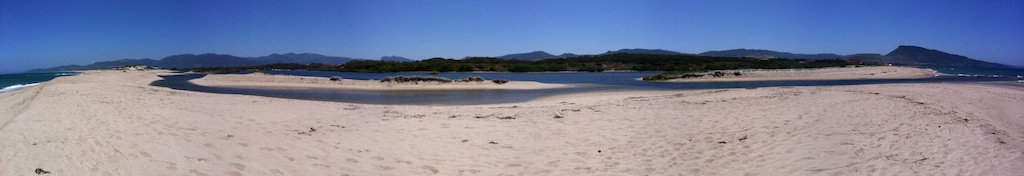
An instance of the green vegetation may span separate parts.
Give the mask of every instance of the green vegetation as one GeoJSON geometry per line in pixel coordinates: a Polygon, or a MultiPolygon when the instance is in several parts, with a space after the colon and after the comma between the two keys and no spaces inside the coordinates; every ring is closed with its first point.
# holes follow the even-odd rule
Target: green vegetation
{"type": "Polygon", "coordinates": [[[567,58],[546,59],[537,61],[509,60],[487,57],[471,57],[459,60],[440,58],[434,58],[413,62],[398,62],[367,60],[354,60],[342,65],[330,65],[314,63],[306,65],[298,64],[276,64],[242,67],[216,67],[191,69],[198,72],[225,72],[254,69],[297,69],[350,72],[460,72],[486,71],[503,72],[547,72],[564,71],[597,72],[616,70],[651,71],[660,71],[673,73],[678,76],[684,73],[705,72],[711,70],[749,69],[783,69],[835,67],[849,65],[845,60],[832,59],[820,60],[785,59],[774,59],[762,60],[750,58],[716,57],[688,55],[662,55],[620,53],[618,54],[582,56],[567,58]]]}
{"type": "Polygon", "coordinates": [[[679,78],[691,78],[708,76],[717,77],[722,77],[728,75],[738,76],[742,76],[742,72],[734,72],[728,73],[719,71],[715,71],[715,72],[707,74],[699,73],[675,72],[670,72],[652,75],[646,76],[641,79],[647,81],[667,80],[679,78]]]}

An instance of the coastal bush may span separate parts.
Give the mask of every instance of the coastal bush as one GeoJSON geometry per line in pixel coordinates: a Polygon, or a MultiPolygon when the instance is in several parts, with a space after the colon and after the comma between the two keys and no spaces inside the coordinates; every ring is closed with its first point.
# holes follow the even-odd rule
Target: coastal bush
{"type": "MultiPolygon", "coordinates": [[[[413,62],[394,62],[370,60],[353,60],[341,65],[334,65],[314,63],[310,64],[275,64],[256,66],[228,67],[193,68],[189,70],[197,72],[238,72],[235,70],[270,69],[312,70],[327,71],[358,72],[427,72],[431,73],[448,72],[492,71],[499,72],[541,72],[564,71],[597,72],[608,70],[623,70],[677,72],[705,72],[715,70],[748,69],[783,69],[806,68],[838,67],[852,65],[846,61],[837,59],[810,60],[794,59],[780,59],[760,60],[749,58],[719,57],[688,55],[667,55],[619,53],[617,54],[576,56],[567,58],[553,58],[534,61],[516,60],[510,60],[488,57],[469,57],[461,59],[434,58],[413,62]]],[[[679,76],[682,74],[673,74],[679,76]]]]}
{"type": "Polygon", "coordinates": [[[427,77],[415,76],[411,77],[401,76],[393,76],[391,77],[386,77],[379,81],[382,82],[393,82],[397,83],[416,82],[436,82],[445,83],[452,82],[452,80],[446,78],[440,77],[427,77]]]}
{"type": "Polygon", "coordinates": [[[646,76],[641,79],[644,81],[651,81],[668,80],[680,78],[692,78],[701,77],[705,76],[703,74],[685,73],[662,73],[664,74],[659,74],[646,76]]]}
{"type": "Polygon", "coordinates": [[[485,81],[484,78],[477,76],[469,76],[469,77],[457,80],[454,81],[458,82],[481,82],[485,81]]]}
{"type": "Polygon", "coordinates": [[[500,84],[504,84],[509,82],[507,80],[499,79],[495,79],[491,81],[495,82],[493,83],[500,84]]]}
{"type": "Polygon", "coordinates": [[[667,76],[664,74],[655,74],[657,75],[653,75],[645,76],[641,79],[645,81],[650,81],[665,80],[672,79],[671,77],[667,76]]]}

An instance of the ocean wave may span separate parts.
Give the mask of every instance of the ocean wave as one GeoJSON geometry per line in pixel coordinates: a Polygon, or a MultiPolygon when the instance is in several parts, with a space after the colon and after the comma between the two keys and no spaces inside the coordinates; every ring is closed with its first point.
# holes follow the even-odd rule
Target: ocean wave
{"type": "Polygon", "coordinates": [[[932,72],[933,72],[933,76],[954,76],[956,75],[952,74],[943,73],[931,68],[922,68],[928,70],[932,72]]]}
{"type": "Polygon", "coordinates": [[[34,86],[39,84],[41,83],[32,83],[30,84],[18,84],[10,86],[5,87],[1,89],[0,88],[0,92],[6,92],[15,90],[27,87],[34,86]]]}
{"type": "Polygon", "coordinates": [[[930,69],[928,70],[932,70],[934,72],[934,76],[958,76],[958,74],[953,74],[940,72],[930,69]]]}

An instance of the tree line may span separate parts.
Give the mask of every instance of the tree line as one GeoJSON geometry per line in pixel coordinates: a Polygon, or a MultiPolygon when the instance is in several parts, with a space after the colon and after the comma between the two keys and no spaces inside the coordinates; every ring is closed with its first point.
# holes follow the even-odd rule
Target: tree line
{"type": "Polygon", "coordinates": [[[461,59],[434,58],[412,62],[396,62],[372,60],[355,60],[339,65],[332,65],[315,63],[309,64],[274,64],[255,66],[194,68],[189,70],[200,72],[235,72],[243,70],[260,69],[298,69],[328,71],[355,72],[470,72],[481,71],[504,72],[548,72],[571,71],[588,72],[619,71],[623,70],[640,71],[685,72],[701,72],[713,70],[744,69],[784,69],[833,67],[851,65],[846,60],[838,59],[811,60],[799,59],[765,59],[721,57],[686,55],[666,55],[620,53],[608,55],[593,55],[564,58],[556,58],[533,61],[517,60],[511,60],[489,57],[469,57],[461,59]]]}

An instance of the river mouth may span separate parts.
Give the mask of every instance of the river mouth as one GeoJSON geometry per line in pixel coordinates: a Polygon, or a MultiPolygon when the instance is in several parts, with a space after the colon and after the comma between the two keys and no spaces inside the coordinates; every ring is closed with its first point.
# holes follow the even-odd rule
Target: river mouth
{"type": "MultiPolygon", "coordinates": [[[[323,101],[368,104],[399,105],[472,105],[513,103],[529,101],[534,99],[564,94],[607,91],[650,90],[690,90],[802,86],[830,86],[898,83],[959,83],[1005,81],[1015,81],[1014,79],[949,77],[945,76],[917,79],[836,80],[765,81],[735,82],[668,83],[640,81],[636,79],[653,72],[613,72],[611,73],[454,73],[434,75],[443,77],[456,78],[468,76],[482,76],[488,79],[504,79],[522,81],[534,81],[546,83],[573,84],[570,88],[527,90],[442,90],[420,91],[384,91],[321,89],[286,89],[223,87],[199,86],[188,81],[192,79],[203,78],[206,74],[194,74],[159,76],[164,78],[153,82],[149,85],[182,90],[211,93],[250,95],[280,98],[323,101]]],[[[417,74],[430,75],[426,73],[355,73],[304,71],[274,71],[270,74],[325,77],[338,76],[353,79],[378,79],[389,76],[401,75],[420,76],[417,74]]]]}

